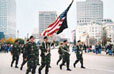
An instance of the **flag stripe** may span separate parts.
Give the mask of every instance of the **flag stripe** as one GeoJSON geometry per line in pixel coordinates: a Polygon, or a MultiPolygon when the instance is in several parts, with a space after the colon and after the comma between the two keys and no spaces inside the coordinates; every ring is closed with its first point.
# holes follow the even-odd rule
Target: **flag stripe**
{"type": "Polygon", "coordinates": [[[58,21],[56,21],[56,22],[51,28],[51,26],[46,29],[49,31],[53,29],[53,28],[57,26],[59,22],[63,22],[64,18],[62,19],[58,19],[58,21]]]}
{"type": "Polygon", "coordinates": [[[60,28],[56,29],[50,33],[49,32],[48,36],[53,34],[59,30],[59,29],[60,28]]]}
{"type": "Polygon", "coordinates": [[[52,26],[54,26],[54,25],[59,19],[59,17],[58,17],[55,22],[48,26],[48,28],[52,26]]]}
{"type": "Polygon", "coordinates": [[[55,33],[59,34],[60,33],[66,28],[68,28],[67,23],[67,18],[66,20],[67,14],[67,13],[69,10],[73,2],[74,1],[72,1],[65,11],[61,14],[60,14],[59,18],[58,16],[57,18],[53,23],[48,26],[49,27],[40,34],[43,36],[47,36],[51,35],[55,33]]]}
{"type": "MultiPolygon", "coordinates": [[[[48,28],[42,33],[44,37],[46,34],[46,33],[56,28],[58,26],[56,26],[52,29],[48,30],[50,28],[48,28]]],[[[55,25],[57,25],[60,26],[61,24],[61,22],[57,21],[59,22],[55,25]],[[60,23],[60,24],[59,24],[59,23],[60,23]]]]}
{"type": "Polygon", "coordinates": [[[59,26],[57,26],[50,31],[47,32],[49,33],[56,29],[60,28],[61,24],[61,23],[57,25],[59,26]]]}
{"type": "Polygon", "coordinates": [[[55,27],[60,25],[63,21],[64,20],[61,20],[57,22],[55,26],[51,28],[47,28],[48,32],[54,29],[55,27]]]}
{"type": "Polygon", "coordinates": [[[58,24],[59,25],[53,28],[53,29],[49,31],[45,31],[43,34],[44,37],[45,35],[50,33],[52,34],[53,32],[54,31],[57,29],[59,29],[62,23],[63,22],[59,22],[58,24]],[[52,33],[51,33],[51,32],[52,32],[52,33]]]}

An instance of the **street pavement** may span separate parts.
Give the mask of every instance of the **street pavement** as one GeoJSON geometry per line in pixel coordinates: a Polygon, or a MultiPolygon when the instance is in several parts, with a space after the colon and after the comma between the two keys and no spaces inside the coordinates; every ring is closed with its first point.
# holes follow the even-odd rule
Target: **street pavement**
{"type": "MultiPolygon", "coordinates": [[[[56,62],[58,60],[59,54],[58,56],[58,51],[57,49],[53,49],[51,52],[51,64],[52,68],[50,68],[49,74],[114,74],[114,56],[110,56],[106,55],[103,53],[100,55],[101,54],[97,55],[92,53],[84,53],[83,58],[84,56],[84,67],[85,65],[86,69],[81,69],[80,66],[80,61],[77,65],[75,69],[73,66],[73,64],[76,59],[75,53],[71,51],[70,62],[70,69],[71,67],[72,71],[67,71],[65,65],[62,70],[59,69],[59,64],[57,67],[56,62]]],[[[25,74],[27,68],[26,65],[24,67],[22,71],[19,69],[17,69],[13,67],[11,69],[10,65],[11,61],[12,58],[10,53],[0,53],[0,74],[25,74]]],[[[18,66],[20,67],[20,66],[22,62],[22,55],[20,55],[20,58],[18,66]]],[[[38,70],[37,72],[39,66],[38,65],[36,72],[36,74],[38,74],[38,70]]],[[[45,74],[45,69],[43,69],[42,74],[45,74]]],[[[58,63],[60,64],[62,62],[58,63]]]]}

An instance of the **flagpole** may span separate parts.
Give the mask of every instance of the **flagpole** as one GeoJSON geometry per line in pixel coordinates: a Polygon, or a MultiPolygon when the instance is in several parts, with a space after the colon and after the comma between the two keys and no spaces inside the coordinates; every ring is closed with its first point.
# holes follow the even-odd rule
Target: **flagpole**
{"type": "Polygon", "coordinates": [[[74,45],[76,45],[76,31],[75,29],[74,38],[74,45]]]}
{"type": "Polygon", "coordinates": [[[75,0],[72,0],[72,4],[74,1],[75,0]]]}

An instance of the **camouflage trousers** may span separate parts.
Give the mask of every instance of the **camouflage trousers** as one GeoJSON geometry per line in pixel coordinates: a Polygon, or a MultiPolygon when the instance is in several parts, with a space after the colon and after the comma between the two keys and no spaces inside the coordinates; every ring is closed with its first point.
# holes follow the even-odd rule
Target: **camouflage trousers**
{"type": "Polygon", "coordinates": [[[29,72],[33,72],[31,73],[34,74],[36,73],[37,61],[38,60],[28,60],[27,63],[27,69],[26,74],[29,74],[29,72]]]}
{"type": "Polygon", "coordinates": [[[51,58],[50,60],[50,55],[46,56],[42,56],[41,59],[41,67],[40,65],[38,72],[39,70],[39,74],[41,74],[41,70],[45,67],[45,74],[48,74],[49,70],[50,62],[51,58]]]}

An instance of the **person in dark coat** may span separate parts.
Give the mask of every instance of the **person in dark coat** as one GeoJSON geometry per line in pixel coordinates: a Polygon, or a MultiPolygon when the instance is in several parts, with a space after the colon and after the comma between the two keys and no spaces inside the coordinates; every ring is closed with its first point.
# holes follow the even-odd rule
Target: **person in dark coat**
{"type": "Polygon", "coordinates": [[[20,70],[22,70],[24,65],[27,63],[27,44],[29,41],[29,40],[28,38],[26,45],[25,43],[23,49],[22,47],[23,51],[22,49],[23,59],[23,61],[21,65],[20,70]]]}
{"type": "Polygon", "coordinates": [[[58,50],[59,58],[57,62],[57,66],[58,64],[62,59],[63,57],[63,49],[64,51],[63,47],[63,43],[61,42],[58,50]]]}
{"type": "Polygon", "coordinates": [[[97,55],[99,52],[99,45],[97,43],[95,46],[96,52],[97,55]]]}
{"type": "Polygon", "coordinates": [[[48,39],[46,35],[44,38],[44,43],[43,41],[40,48],[41,50],[41,65],[38,70],[38,73],[41,74],[42,69],[45,67],[45,74],[48,74],[50,65],[51,57],[51,52],[50,54],[51,46],[54,44],[49,42],[48,43],[48,39]]]}
{"type": "Polygon", "coordinates": [[[16,68],[18,68],[17,64],[18,66],[19,56],[21,51],[19,46],[19,42],[20,41],[16,40],[13,46],[11,51],[12,57],[11,67],[13,67],[13,64],[16,60],[15,67],[16,68]]]}
{"type": "Polygon", "coordinates": [[[71,71],[70,67],[69,69],[70,61],[70,52],[69,54],[70,50],[69,51],[68,41],[66,40],[64,40],[64,47],[63,48],[64,52],[63,61],[61,65],[60,64],[60,68],[62,71],[62,67],[66,62],[67,71],[71,71]]]}
{"type": "Polygon", "coordinates": [[[76,47],[76,55],[77,59],[74,63],[73,65],[75,69],[77,63],[80,61],[81,65],[81,68],[85,69],[85,67],[83,65],[83,48],[81,44],[81,41],[79,40],[76,47]]]}
{"type": "Polygon", "coordinates": [[[83,49],[85,52],[86,54],[87,51],[87,49],[86,51],[87,47],[84,43],[83,45],[83,49]]]}
{"type": "Polygon", "coordinates": [[[109,44],[107,47],[107,52],[108,50],[107,54],[112,55],[112,44],[109,44]]]}
{"type": "Polygon", "coordinates": [[[27,44],[25,51],[27,55],[27,59],[26,57],[27,61],[27,67],[26,74],[29,74],[29,72],[32,72],[32,74],[35,74],[38,61],[37,63],[38,58],[37,60],[37,58],[39,54],[38,52],[39,48],[38,50],[36,43],[34,41],[34,37],[32,36],[31,35],[30,40],[27,44]]]}

